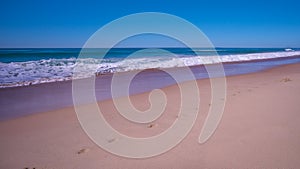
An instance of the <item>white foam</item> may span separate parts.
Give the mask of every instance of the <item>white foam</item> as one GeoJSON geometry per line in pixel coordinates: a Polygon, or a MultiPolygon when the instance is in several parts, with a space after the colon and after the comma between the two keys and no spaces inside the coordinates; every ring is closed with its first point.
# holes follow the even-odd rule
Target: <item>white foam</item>
{"type": "Polygon", "coordinates": [[[294,50],[290,48],[286,48],[285,51],[294,51],[294,50]]]}
{"type": "Polygon", "coordinates": [[[251,54],[224,55],[219,57],[215,56],[188,56],[173,58],[158,57],[140,58],[130,58],[122,60],[118,59],[103,60],[91,58],[81,59],[76,60],[75,58],[63,59],[54,59],[34,61],[22,62],[0,63],[0,88],[15,86],[20,86],[43,83],[68,80],[72,79],[74,74],[73,71],[76,65],[76,69],[80,71],[75,78],[80,78],[89,76],[95,73],[109,73],[156,68],[167,68],[189,66],[217,63],[235,62],[255,60],[277,58],[287,57],[300,55],[300,51],[287,51],[285,52],[253,53],[251,54]]]}
{"type": "Polygon", "coordinates": [[[197,56],[181,57],[165,59],[166,58],[143,58],[127,59],[116,63],[110,66],[110,68],[114,68],[116,72],[117,71],[125,71],[138,70],[154,68],[167,68],[176,67],[191,66],[207,64],[234,62],[246,61],[266,59],[277,58],[288,57],[293,56],[300,55],[300,51],[294,51],[292,52],[275,52],[263,53],[241,54],[232,55],[214,56],[197,56]]]}

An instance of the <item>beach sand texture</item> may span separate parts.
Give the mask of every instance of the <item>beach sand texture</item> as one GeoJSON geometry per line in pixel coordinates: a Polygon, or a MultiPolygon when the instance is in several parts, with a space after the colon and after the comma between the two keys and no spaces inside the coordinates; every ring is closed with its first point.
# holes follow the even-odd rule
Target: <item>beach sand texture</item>
{"type": "MultiPolygon", "coordinates": [[[[292,168],[300,168],[300,108],[299,104],[300,96],[300,64],[292,64],[271,69],[263,72],[227,77],[227,95],[225,109],[222,120],[213,136],[204,144],[198,144],[198,138],[210,105],[210,84],[208,79],[198,80],[201,99],[199,115],[194,126],[188,136],[177,146],[164,154],[150,158],[142,159],[132,159],[115,156],[103,150],[91,141],[82,129],[76,117],[76,113],[72,107],[41,113],[34,114],[0,122],[0,168],[24,168],[49,169],[57,168],[72,169],[79,169],[86,168],[90,169],[103,168],[107,169],[126,168],[130,169],[169,168],[175,169],[190,168],[292,168]]],[[[116,129],[122,133],[132,136],[139,137],[153,136],[165,130],[176,120],[180,102],[178,86],[175,85],[163,88],[168,98],[166,110],[160,118],[152,123],[146,124],[134,124],[127,121],[119,115],[111,100],[99,102],[99,106],[108,122],[116,129]]],[[[137,109],[146,110],[149,106],[148,93],[130,96],[137,109]]],[[[107,142],[118,141],[116,138],[107,142]]]]}

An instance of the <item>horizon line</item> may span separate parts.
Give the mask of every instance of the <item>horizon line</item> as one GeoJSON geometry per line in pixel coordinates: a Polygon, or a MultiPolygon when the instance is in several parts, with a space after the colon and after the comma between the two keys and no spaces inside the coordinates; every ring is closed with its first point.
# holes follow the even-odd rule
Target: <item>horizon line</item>
{"type": "MultiPolygon", "coordinates": [[[[171,47],[166,46],[164,47],[119,47],[107,48],[103,47],[95,48],[85,48],[88,49],[128,49],[132,48],[139,49],[145,49],[143,48],[151,49],[168,48],[213,48],[211,47],[181,47],[183,46],[178,47],[170,46],[171,47]]],[[[0,47],[0,49],[83,49],[83,47],[0,47]]],[[[300,47],[223,47],[217,46],[219,47],[212,47],[215,48],[250,48],[248,49],[254,48],[252,49],[258,48],[262,49],[275,48],[290,49],[297,48],[295,49],[300,48],[300,47]]]]}

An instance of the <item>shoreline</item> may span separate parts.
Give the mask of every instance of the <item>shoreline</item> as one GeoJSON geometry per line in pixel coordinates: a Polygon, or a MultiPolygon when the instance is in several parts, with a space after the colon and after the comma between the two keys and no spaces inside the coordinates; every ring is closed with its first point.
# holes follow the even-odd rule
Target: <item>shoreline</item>
{"type": "MultiPolygon", "coordinates": [[[[28,86],[5,88],[0,89],[0,107],[2,107],[0,117],[0,121],[6,120],[19,117],[30,114],[37,113],[65,108],[73,105],[72,94],[72,81],[64,81],[60,82],[56,82],[46,83],[28,86]],[[17,106],[15,102],[19,103],[17,106]]],[[[176,84],[176,83],[172,77],[158,69],[150,69],[140,72],[131,85],[130,91],[130,95],[147,92],[157,88],[165,87],[176,84]]],[[[256,62],[253,61],[223,64],[224,69],[227,77],[234,76],[237,74],[249,74],[257,72],[264,71],[273,67],[280,67],[280,64],[287,65],[287,64],[296,62],[292,59],[300,59],[300,56],[291,58],[273,59],[256,62]],[[258,67],[254,69],[253,67],[258,67]],[[252,71],[248,71],[252,69],[252,71]]],[[[96,97],[98,101],[101,101],[111,99],[111,92],[107,92],[111,90],[110,82],[111,83],[112,74],[101,76],[96,78],[96,97]]],[[[208,77],[204,66],[191,66],[190,68],[196,77],[196,79],[204,79],[208,77]]],[[[167,70],[176,71],[185,81],[192,80],[190,79],[184,79],[185,75],[180,73],[180,68],[172,68],[167,70]]],[[[120,74],[126,75],[126,73],[122,73],[120,74]]]]}
{"type": "MultiPolygon", "coordinates": [[[[216,63],[206,64],[187,66],[185,66],[191,68],[189,69],[194,69],[199,67],[203,67],[212,65],[216,65],[222,64],[223,66],[230,65],[244,64],[255,63],[260,63],[276,61],[291,60],[296,59],[300,59],[300,55],[292,55],[294,56],[283,57],[267,58],[261,59],[257,59],[238,61],[232,61],[216,63]]],[[[56,83],[62,83],[66,82],[67,83],[71,81],[72,81],[72,77],[68,77],[67,79],[60,79],[55,81],[53,78],[51,81],[36,83],[35,81],[21,82],[14,84],[10,85],[10,84],[1,85],[0,88],[0,89],[13,88],[25,87],[30,86],[47,84],[56,83]],[[16,85],[18,84],[22,83],[21,84],[23,83],[23,85],[16,85]]],[[[133,70],[121,72],[117,72],[99,73],[95,73],[96,77],[105,76],[111,76],[116,73],[128,73],[138,71],[155,71],[161,69],[169,70],[176,69],[181,69],[186,67],[172,67],[170,68],[150,68],[142,70],[133,70]]],[[[275,65],[268,67],[275,67],[279,65],[275,65]]],[[[255,70],[257,71],[252,71],[254,72],[258,72],[262,70],[255,70]]],[[[295,62],[296,63],[300,62],[300,60],[295,62]]]]}

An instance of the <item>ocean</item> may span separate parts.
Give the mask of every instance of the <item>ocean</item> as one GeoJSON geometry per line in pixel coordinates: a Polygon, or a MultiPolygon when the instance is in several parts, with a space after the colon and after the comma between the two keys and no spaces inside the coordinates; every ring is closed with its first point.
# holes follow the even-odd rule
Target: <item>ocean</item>
{"type": "MultiPolygon", "coordinates": [[[[111,48],[102,59],[97,58],[98,54],[103,54],[104,49],[88,49],[88,58],[78,58],[81,48],[37,48],[27,49],[0,49],[0,88],[22,86],[59,81],[64,81],[72,79],[74,67],[79,63],[77,61],[84,63],[86,68],[97,68],[95,73],[102,74],[157,68],[168,68],[200,65],[216,63],[218,62],[235,64],[234,69],[230,66],[224,67],[226,75],[234,75],[254,72],[280,65],[300,62],[299,57],[292,57],[300,55],[300,49],[272,48],[218,48],[214,49],[202,48],[197,48],[193,49],[187,48],[163,48],[163,50],[149,49],[146,52],[138,53],[142,48],[111,48]],[[220,57],[220,59],[215,60],[215,50],[220,57]],[[271,60],[276,58],[287,58],[282,60],[271,60]],[[256,62],[248,62],[246,67],[244,61],[258,61],[256,62]],[[163,51],[168,51],[174,55],[171,55],[163,51]],[[194,51],[198,51],[196,55],[194,51]]],[[[206,77],[195,75],[198,79],[206,77]]]]}

